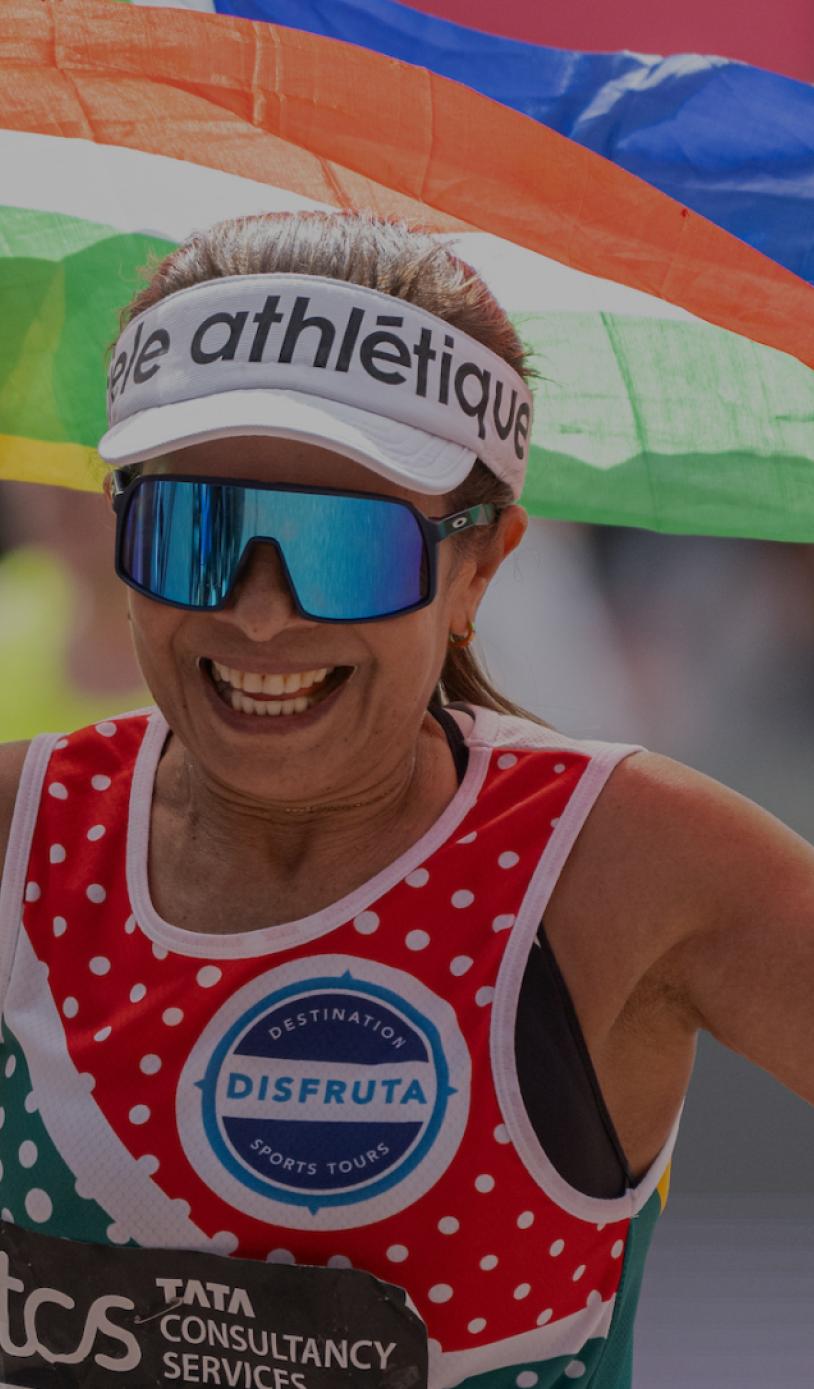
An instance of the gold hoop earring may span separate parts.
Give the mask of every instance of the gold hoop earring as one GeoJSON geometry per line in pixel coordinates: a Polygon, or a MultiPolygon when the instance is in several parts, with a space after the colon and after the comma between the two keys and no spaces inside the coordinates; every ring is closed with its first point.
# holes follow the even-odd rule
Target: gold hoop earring
{"type": "Polygon", "coordinates": [[[472,623],[468,621],[468,629],[466,634],[462,635],[450,632],[448,638],[449,644],[455,647],[465,647],[470,644],[475,634],[475,629],[472,623]]]}

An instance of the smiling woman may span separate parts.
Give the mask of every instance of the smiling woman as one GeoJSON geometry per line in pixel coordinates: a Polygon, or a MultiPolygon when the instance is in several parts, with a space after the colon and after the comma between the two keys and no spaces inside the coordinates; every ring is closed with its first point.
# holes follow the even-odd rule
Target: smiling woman
{"type": "MultiPolygon", "coordinates": [[[[65,1239],[141,1248],[95,1250],[94,1279],[132,1289],[159,1249],[165,1262],[152,1287],[229,1286],[228,1254],[255,1261],[252,1288],[274,1346],[333,1345],[335,1309],[361,1345],[386,1303],[398,1328],[379,1343],[404,1382],[445,1389],[490,1375],[498,1385],[628,1389],[633,1321],[647,1245],[667,1197],[671,1158],[701,1025],[808,1095],[810,992],[814,962],[814,855],[800,840],[731,792],[637,746],[568,739],[502,697],[484,676],[470,648],[478,606],[501,562],[521,542],[531,399],[522,343],[479,276],[430,235],[365,215],[306,213],[238,218],[197,234],[157,265],[123,318],[110,358],[105,489],[116,516],[115,572],[127,586],[134,649],[155,703],[78,730],[0,749],[0,834],[9,841],[0,900],[6,1121],[0,1130],[4,1247],[32,1268],[39,1236],[54,1267],[65,1239]],[[291,1302],[309,1324],[291,1335],[272,1264],[285,1263],[291,1302]],[[786,915],[770,907],[781,883],[786,915]]],[[[0,1356],[0,1376],[46,1384],[35,1337],[0,1356]]],[[[263,1384],[267,1368],[246,1341],[223,1381],[263,1384]]],[[[162,1327],[161,1306],[143,1305],[133,1326],[162,1327]]],[[[148,1331],[127,1346],[152,1365],[148,1331]]],[[[161,1361],[166,1379],[181,1374],[175,1351],[161,1361]]],[[[216,1318],[213,1344],[237,1348],[216,1318]]],[[[197,1383],[201,1367],[192,1351],[182,1372],[197,1383]]]]}

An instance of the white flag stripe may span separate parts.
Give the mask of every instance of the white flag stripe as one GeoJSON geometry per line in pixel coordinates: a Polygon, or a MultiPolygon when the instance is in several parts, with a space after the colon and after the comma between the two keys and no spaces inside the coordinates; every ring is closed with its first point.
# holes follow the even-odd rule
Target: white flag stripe
{"type": "MultiPolygon", "coordinates": [[[[0,130],[0,165],[4,170],[1,200],[7,206],[59,213],[117,229],[180,241],[195,228],[203,228],[227,217],[274,211],[333,210],[330,206],[273,185],[161,155],[79,139],[0,130]]],[[[569,312],[599,312],[699,323],[703,322],[683,309],[644,292],[576,270],[490,233],[450,233],[441,237],[480,272],[504,308],[515,313],[569,312]]]]}

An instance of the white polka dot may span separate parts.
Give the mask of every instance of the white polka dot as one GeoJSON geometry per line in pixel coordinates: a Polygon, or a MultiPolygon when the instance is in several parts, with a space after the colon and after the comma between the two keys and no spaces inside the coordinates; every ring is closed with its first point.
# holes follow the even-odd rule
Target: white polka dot
{"type": "Polygon", "coordinates": [[[389,1261],[397,1263],[404,1262],[408,1257],[409,1252],[406,1246],[399,1244],[392,1244],[386,1251],[386,1256],[389,1261]]]}
{"type": "Polygon", "coordinates": [[[514,754],[506,753],[498,757],[497,762],[497,766],[502,769],[506,769],[516,764],[517,762],[517,758],[514,754]]]}
{"type": "Polygon", "coordinates": [[[353,1268],[352,1261],[346,1255],[338,1254],[330,1257],[327,1261],[327,1267],[334,1268],[353,1268]]]}
{"type": "Polygon", "coordinates": [[[526,1370],[519,1373],[516,1377],[515,1382],[519,1389],[532,1389],[538,1382],[538,1376],[535,1372],[526,1370]]]}
{"type": "Polygon", "coordinates": [[[543,1325],[550,1321],[553,1315],[553,1308],[549,1308],[541,1312],[537,1318],[536,1323],[539,1326],[543,1325]]]}
{"type": "Polygon", "coordinates": [[[606,1226],[607,1222],[601,1222],[596,1225],[596,1229],[601,1232],[606,1226]]]}
{"type": "Polygon", "coordinates": [[[103,903],[106,899],[106,890],[102,885],[94,883],[88,886],[86,890],[86,895],[91,902],[98,903],[103,903]]]}
{"type": "Polygon", "coordinates": [[[426,931],[417,929],[408,932],[405,938],[405,943],[408,949],[412,951],[419,951],[424,949],[430,942],[430,936],[426,931]]]}
{"type": "Polygon", "coordinates": [[[553,771],[557,774],[562,774],[566,769],[566,765],[560,762],[560,763],[555,764],[553,771]]]}
{"type": "Polygon", "coordinates": [[[183,1019],[183,1011],[177,1007],[172,1007],[165,1010],[162,1015],[162,1021],[168,1026],[177,1026],[183,1019]]]}
{"type": "Polygon", "coordinates": [[[65,801],[68,797],[68,792],[65,786],[60,782],[54,782],[49,785],[48,790],[49,794],[56,799],[65,801]]]}
{"type": "Polygon", "coordinates": [[[7,1059],[5,1065],[5,1075],[7,1079],[10,1079],[13,1075],[15,1071],[17,1063],[16,1056],[12,1054],[7,1059]]]}
{"type": "Polygon", "coordinates": [[[458,844],[469,844],[473,842],[477,839],[477,832],[473,831],[459,838],[456,842],[458,844]]]}
{"type": "Polygon", "coordinates": [[[87,833],[87,838],[89,841],[94,842],[102,838],[106,832],[106,827],[100,824],[96,824],[89,829],[87,833]]]}
{"type": "Polygon", "coordinates": [[[353,925],[357,932],[363,935],[372,935],[378,928],[380,923],[380,919],[377,913],[372,911],[365,911],[358,914],[354,919],[353,925]]]}
{"type": "Polygon", "coordinates": [[[222,971],[219,967],[212,965],[207,965],[200,969],[196,976],[196,981],[201,988],[210,988],[219,982],[222,977],[222,971]]]}
{"type": "Polygon", "coordinates": [[[181,1198],[175,1198],[170,1203],[172,1208],[181,1218],[185,1219],[189,1217],[191,1211],[191,1207],[188,1200],[181,1198]]]}
{"type": "Polygon", "coordinates": [[[137,1164],[146,1172],[148,1176],[152,1176],[159,1168],[159,1160],[154,1154],[144,1154],[137,1159],[137,1164]]]}
{"type": "Polygon", "coordinates": [[[453,958],[450,964],[450,972],[455,976],[461,976],[469,970],[474,962],[472,957],[461,955],[453,958]]]}
{"type": "Polygon", "coordinates": [[[20,1145],[18,1152],[18,1159],[21,1166],[25,1168],[30,1168],[36,1163],[38,1156],[38,1150],[36,1144],[30,1140],[25,1140],[20,1145]]]}
{"type": "Polygon", "coordinates": [[[12,1212],[5,1206],[0,1214],[3,1220],[8,1223],[15,1223],[14,1221],[12,1212]]]}
{"type": "Polygon", "coordinates": [[[50,1220],[53,1208],[51,1199],[45,1191],[39,1188],[33,1188],[27,1194],[24,1202],[26,1211],[32,1221],[40,1223],[50,1220]]]}
{"type": "Polygon", "coordinates": [[[111,737],[115,735],[117,731],[117,727],[115,723],[109,721],[105,721],[95,725],[96,731],[105,737],[111,737]]]}
{"type": "Polygon", "coordinates": [[[266,1255],[266,1262],[291,1265],[296,1262],[294,1254],[290,1250],[283,1248],[275,1248],[266,1255]]]}
{"type": "Polygon", "coordinates": [[[75,1189],[78,1196],[82,1199],[93,1199],[93,1190],[88,1184],[88,1179],[84,1176],[79,1176],[75,1182],[75,1189]]]}
{"type": "Polygon", "coordinates": [[[153,943],[152,948],[152,953],[155,959],[162,961],[167,958],[168,950],[164,947],[156,943],[153,943]]]}
{"type": "Polygon", "coordinates": [[[457,1218],[450,1216],[444,1216],[438,1222],[438,1228],[440,1232],[446,1235],[450,1235],[456,1233],[460,1227],[460,1223],[457,1218]]]}
{"type": "Polygon", "coordinates": [[[66,851],[63,845],[56,843],[50,846],[49,853],[49,860],[51,864],[58,864],[64,862],[66,858],[66,851]]]}
{"type": "Polygon", "coordinates": [[[496,1267],[498,1263],[498,1257],[493,1254],[489,1254],[482,1257],[479,1262],[479,1267],[484,1271],[490,1271],[496,1267]]]}
{"type": "Polygon", "coordinates": [[[504,851],[498,857],[498,865],[502,868],[507,869],[516,865],[519,860],[519,855],[513,851],[504,851]]]}
{"type": "Polygon", "coordinates": [[[602,1301],[601,1293],[595,1289],[588,1296],[586,1300],[586,1306],[591,1307],[600,1305],[602,1301]]]}
{"type": "Polygon", "coordinates": [[[444,1303],[449,1301],[453,1295],[453,1290],[451,1286],[447,1284],[440,1283],[432,1286],[429,1290],[428,1294],[429,1300],[435,1303],[444,1303]]]}
{"type": "Polygon", "coordinates": [[[146,986],[142,983],[136,983],[131,989],[129,995],[130,1002],[135,1004],[143,1000],[147,992],[146,986]]]}
{"type": "Polygon", "coordinates": [[[624,1241],[620,1239],[614,1243],[611,1249],[611,1254],[613,1258],[619,1258],[624,1250],[624,1241]]]}
{"type": "Polygon", "coordinates": [[[505,930],[510,929],[514,923],[516,917],[512,914],[502,914],[495,917],[492,923],[492,927],[493,931],[498,932],[505,930]]]}
{"type": "Polygon", "coordinates": [[[532,1211],[527,1210],[522,1212],[518,1215],[516,1223],[518,1228],[525,1229],[529,1228],[534,1222],[535,1217],[532,1211]]]}
{"type": "Polygon", "coordinates": [[[487,1320],[481,1317],[477,1317],[470,1321],[467,1326],[467,1330],[472,1334],[478,1334],[486,1328],[487,1320]]]}
{"type": "Polygon", "coordinates": [[[549,1249],[550,1256],[556,1257],[562,1252],[565,1246],[565,1243],[563,1239],[558,1239],[552,1243],[549,1249]]]}
{"type": "Polygon", "coordinates": [[[111,1035],[112,1029],[111,1025],[107,1025],[94,1034],[94,1040],[97,1042],[103,1042],[111,1035]]]}
{"type": "Polygon", "coordinates": [[[511,1141],[505,1124],[498,1124],[493,1131],[493,1138],[500,1144],[506,1145],[511,1141]]]}
{"type": "Polygon", "coordinates": [[[91,1073],[86,1072],[81,1072],[79,1078],[86,1091],[91,1092],[95,1089],[96,1079],[91,1073]]]}
{"type": "Polygon", "coordinates": [[[147,1122],[150,1117],[150,1110],[148,1106],[141,1104],[131,1108],[128,1115],[130,1122],[136,1125],[141,1125],[147,1122]]]}
{"type": "Polygon", "coordinates": [[[514,1299],[518,1300],[522,1300],[527,1297],[531,1290],[531,1285],[527,1283],[523,1283],[514,1288],[513,1295],[514,1299]]]}
{"type": "Polygon", "coordinates": [[[468,907],[475,899],[474,893],[469,890],[463,889],[455,891],[452,895],[451,902],[453,906],[460,909],[468,907]]]}
{"type": "Polygon", "coordinates": [[[480,1007],[487,1006],[492,1000],[494,996],[494,988],[490,986],[483,986],[476,992],[475,999],[476,1004],[480,1007]]]}
{"type": "Polygon", "coordinates": [[[492,1191],[495,1185],[495,1180],[493,1176],[486,1173],[477,1175],[474,1183],[476,1190],[482,1193],[486,1193],[492,1191]]]}
{"type": "Polygon", "coordinates": [[[556,828],[560,821],[560,817],[553,817],[550,822],[551,828],[556,828]]]}
{"type": "Polygon", "coordinates": [[[68,746],[69,739],[63,738],[56,742],[54,746],[56,750],[62,750],[68,746]]]}
{"type": "Polygon", "coordinates": [[[139,1067],[142,1072],[147,1075],[156,1074],[161,1068],[162,1062],[160,1056],[150,1053],[143,1056],[139,1063],[139,1067]]]}
{"type": "Polygon", "coordinates": [[[106,1233],[108,1239],[114,1244],[125,1244],[129,1241],[129,1236],[128,1232],[124,1226],[116,1222],[112,1222],[107,1228],[106,1233]]]}
{"type": "Polygon", "coordinates": [[[419,888],[425,886],[429,879],[429,871],[423,867],[413,871],[406,876],[405,883],[412,888],[419,888]]]}
{"type": "Polygon", "coordinates": [[[37,1112],[38,1108],[38,1101],[33,1091],[29,1091],[24,1100],[24,1107],[27,1113],[31,1114],[37,1112]]]}
{"type": "Polygon", "coordinates": [[[111,784],[111,779],[109,776],[101,774],[96,774],[91,779],[91,785],[95,790],[100,791],[108,789],[111,784]]]}
{"type": "Polygon", "coordinates": [[[586,1270],[586,1264],[581,1264],[574,1272],[572,1275],[572,1281],[578,1281],[584,1274],[586,1270]]]}
{"type": "Polygon", "coordinates": [[[107,957],[101,956],[94,956],[89,963],[89,968],[92,973],[98,976],[102,976],[106,974],[110,971],[111,965],[110,961],[107,957]]]}
{"type": "Polygon", "coordinates": [[[130,915],[127,919],[124,926],[125,932],[131,934],[135,931],[136,925],[136,921],[134,916],[130,915]]]}
{"type": "Polygon", "coordinates": [[[72,1018],[77,1015],[79,1006],[76,997],[69,996],[63,1001],[62,1010],[65,1017],[72,1018]]]}
{"type": "Polygon", "coordinates": [[[570,1378],[580,1378],[585,1372],[585,1365],[580,1360],[572,1360],[564,1369],[564,1374],[570,1378]]]}
{"type": "Polygon", "coordinates": [[[238,1237],[231,1231],[222,1230],[215,1233],[212,1237],[211,1244],[214,1251],[220,1254],[227,1255],[232,1253],[237,1249],[239,1242],[238,1237]]]}
{"type": "Polygon", "coordinates": [[[36,902],[41,896],[41,888],[37,883],[32,881],[27,883],[25,890],[25,902],[36,902]]]}
{"type": "Polygon", "coordinates": [[[59,937],[64,934],[67,929],[67,922],[65,918],[61,916],[57,916],[53,918],[52,928],[54,937],[59,937]]]}

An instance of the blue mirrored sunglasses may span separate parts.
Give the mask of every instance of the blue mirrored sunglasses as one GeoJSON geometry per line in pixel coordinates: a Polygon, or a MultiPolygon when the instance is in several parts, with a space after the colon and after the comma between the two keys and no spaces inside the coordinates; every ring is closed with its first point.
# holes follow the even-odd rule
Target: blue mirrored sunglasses
{"type": "Polygon", "coordinates": [[[326,622],[374,621],[419,609],[434,601],[437,582],[437,545],[446,538],[472,526],[494,524],[499,513],[493,504],[480,505],[437,519],[429,518],[409,502],[381,495],[331,489],[183,475],[136,475],[130,466],[116,470],[113,477],[113,504],[116,515],[115,571],[133,589],[159,602],[186,609],[215,611],[224,607],[248,563],[252,545],[265,541],[275,546],[299,615],[326,622]]]}

